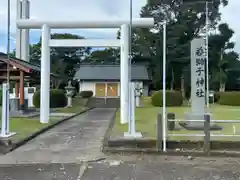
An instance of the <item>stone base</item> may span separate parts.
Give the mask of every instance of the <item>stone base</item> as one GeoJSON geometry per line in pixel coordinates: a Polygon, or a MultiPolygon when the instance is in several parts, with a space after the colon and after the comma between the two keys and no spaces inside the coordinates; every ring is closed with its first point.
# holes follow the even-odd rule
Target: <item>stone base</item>
{"type": "Polygon", "coordinates": [[[12,136],[16,134],[15,132],[10,132],[6,134],[0,134],[0,137],[3,138],[7,138],[12,136]]]}
{"type": "Polygon", "coordinates": [[[29,117],[36,116],[40,114],[40,112],[35,109],[31,108],[30,109],[24,110],[13,111],[12,109],[9,113],[10,118],[11,117],[29,117]]]}
{"type": "Polygon", "coordinates": [[[27,111],[28,109],[28,99],[25,99],[24,101],[24,105],[20,105],[20,99],[18,98],[13,98],[9,100],[10,111],[20,111],[18,110],[27,111]]]}
{"type": "MultiPolygon", "coordinates": [[[[185,119],[187,123],[205,123],[203,122],[189,122],[186,120],[200,120],[204,121],[204,113],[197,113],[189,112],[185,112],[184,115],[184,119],[185,119]]],[[[211,113],[210,116],[211,118],[211,113]]]]}
{"type": "MultiPolygon", "coordinates": [[[[185,112],[184,117],[184,119],[187,121],[184,123],[180,123],[181,126],[188,130],[204,130],[204,113],[199,113],[185,112]],[[203,120],[202,122],[198,121],[200,122],[191,122],[187,120],[203,120]]],[[[219,131],[217,130],[222,130],[222,127],[218,125],[214,124],[210,122],[210,130],[214,130],[219,131]]],[[[209,114],[210,116],[211,118],[211,114],[209,114]]]]}
{"type": "Polygon", "coordinates": [[[9,100],[10,107],[10,111],[19,111],[20,109],[20,99],[18,98],[14,98],[9,100]]]}
{"type": "MultiPolygon", "coordinates": [[[[179,123],[181,126],[187,130],[199,131],[203,131],[204,129],[204,123],[203,125],[201,124],[191,124],[183,123],[179,123]]],[[[218,131],[224,129],[220,126],[215,124],[211,124],[213,125],[210,125],[210,130],[213,131],[218,131]]]]}
{"type": "Polygon", "coordinates": [[[124,132],[124,138],[129,138],[127,139],[135,138],[133,139],[142,138],[143,137],[141,132],[130,133],[128,132],[124,132]]]}

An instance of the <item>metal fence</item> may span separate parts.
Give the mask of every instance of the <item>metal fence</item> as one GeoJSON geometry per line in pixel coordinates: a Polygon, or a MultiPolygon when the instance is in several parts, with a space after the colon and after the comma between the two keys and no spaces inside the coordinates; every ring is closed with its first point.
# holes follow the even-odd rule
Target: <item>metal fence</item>
{"type": "Polygon", "coordinates": [[[158,115],[157,130],[157,147],[159,151],[164,150],[162,151],[167,151],[167,144],[166,146],[167,141],[167,137],[203,137],[203,148],[204,152],[210,152],[210,147],[211,137],[240,137],[240,134],[235,134],[235,132],[232,134],[217,134],[211,133],[211,123],[240,123],[240,120],[210,120],[210,115],[208,114],[204,115],[204,120],[191,120],[179,119],[175,119],[175,115],[171,113],[167,115],[166,121],[164,124],[163,119],[161,114],[158,115]],[[203,131],[203,133],[189,133],[185,134],[181,133],[168,133],[169,131],[174,132],[175,130],[175,125],[173,126],[171,130],[170,123],[172,122],[176,123],[187,122],[200,122],[204,123],[203,128],[202,130],[195,130],[198,131],[203,131]]]}

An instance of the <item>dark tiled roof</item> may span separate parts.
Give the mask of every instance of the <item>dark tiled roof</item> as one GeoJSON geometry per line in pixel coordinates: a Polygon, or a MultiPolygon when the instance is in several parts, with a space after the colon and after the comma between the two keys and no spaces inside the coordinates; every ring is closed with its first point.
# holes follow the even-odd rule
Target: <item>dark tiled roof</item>
{"type": "MultiPolygon", "coordinates": [[[[120,66],[118,65],[81,65],[79,69],[77,70],[74,78],[76,79],[83,80],[120,80],[120,66]]],[[[150,80],[150,78],[148,74],[147,67],[143,65],[132,65],[131,73],[132,75],[132,79],[135,80],[150,80]]]]}

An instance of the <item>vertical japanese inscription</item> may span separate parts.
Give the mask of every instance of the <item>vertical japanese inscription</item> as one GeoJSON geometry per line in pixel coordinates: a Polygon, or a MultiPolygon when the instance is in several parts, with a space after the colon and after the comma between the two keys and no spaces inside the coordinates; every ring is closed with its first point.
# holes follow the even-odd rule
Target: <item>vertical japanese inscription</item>
{"type": "Polygon", "coordinates": [[[203,46],[200,46],[196,48],[195,56],[196,58],[196,95],[198,98],[202,98],[205,97],[205,67],[204,69],[205,63],[205,51],[203,46]]]}

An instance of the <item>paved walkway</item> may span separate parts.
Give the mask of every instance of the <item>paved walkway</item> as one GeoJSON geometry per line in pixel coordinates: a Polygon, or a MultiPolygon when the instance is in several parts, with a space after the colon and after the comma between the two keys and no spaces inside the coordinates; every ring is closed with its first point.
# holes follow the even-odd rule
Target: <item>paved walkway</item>
{"type": "Polygon", "coordinates": [[[21,164],[44,163],[78,163],[82,160],[90,160],[104,156],[100,151],[102,139],[107,129],[110,120],[115,113],[115,109],[103,109],[97,108],[76,117],[58,126],[34,139],[25,145],[6,155],[0,156],[0,164],[21,164]]]}

